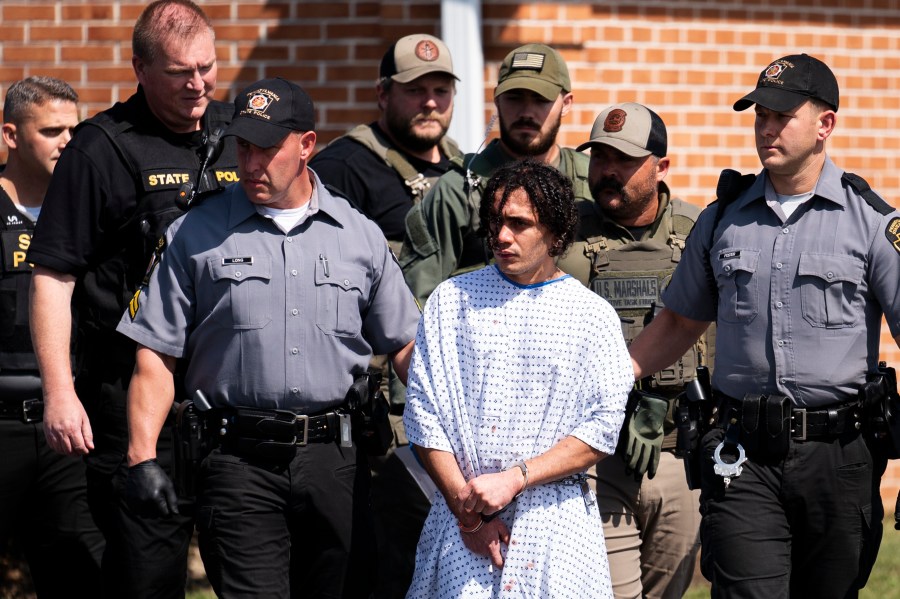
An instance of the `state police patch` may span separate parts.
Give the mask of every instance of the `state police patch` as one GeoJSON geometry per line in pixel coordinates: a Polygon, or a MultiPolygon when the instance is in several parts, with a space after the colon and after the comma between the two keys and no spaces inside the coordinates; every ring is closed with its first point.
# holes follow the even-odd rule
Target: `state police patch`
{"type": "Polygon", "coordinates": [[[887,224],[885,231],[885,236],[897,252],[900,254],[900,217],[895,217],[887,224]]]}

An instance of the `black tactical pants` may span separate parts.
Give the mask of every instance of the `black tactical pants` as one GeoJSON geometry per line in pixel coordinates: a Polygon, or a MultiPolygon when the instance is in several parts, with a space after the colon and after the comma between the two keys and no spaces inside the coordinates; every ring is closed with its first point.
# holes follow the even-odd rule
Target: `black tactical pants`
{"type": "Polygon", "coordinates": [[[713,473],[712,454],[724,434],[721,429],[714,429],[703,440],[705,456],[702,474],[701,514],[702,572],[712,583],[712,598],[798,599],[803,598],[853,598],[866,582],[876,557],[882,534],[883,508],[879,492],[880,480],[886,465],[886,459],[873,454],[863,436],[853,431],[840,437],[791,442],[787,456],[779,460],[756,461],[749,455],[740,477],[732,478],[726,489],[723,478],[713,473]]]}
{"type": "MultiPolygon", "coordinates": [[[[132,372],[123,366],[116,375],[115,365],[100,369],[98,378],[92,378],[89,372],[82,373],[76,382],[78,394],[84,403],[92,426],[96,449],[86,457],[89,506],[96,522],[105,535],[107,544],[102,563],[103,596],[107,598],[152,599],[179,599],[184,597],[187,578],[187,557],[193,530],[193,513],[191,503],[179,502],[181,514],[166,517],[137,515],[131,512],[125,503],[123,494],[127,471],[125,455],[127,445],[126,388],[132,372]]],[[[171,475],[172,440],[170,427],[164,426],[156,451],[160,465],[171,475]]]]}
{"type": "Polygon", "coordinates": [[[41,599],[63,597],[98,597],[100,593],[100,562],[104,544],[103,537],[91,517],[87,504],[84,462],[79,457],[57,455],[46,443],[42,425],[38,423],[27,424],[14,420],[0,420],[0,551],[13,534],[24,549],[37,593],[41,599]]]}
{"type": "Polygon", "coordinates": [[[197,523],[201,554],[208,577],[217,595],[222,598],[305,598],[367,598],[373,588],[376,555],[368,508],[368,471],[364,455],[358,460],[356,447],[341,447],[336,441],[297,447],[295,457],[288,461],[274,461],[235,453],[224,448],[215,449],[201,464],[197,505],[197,523]]]}

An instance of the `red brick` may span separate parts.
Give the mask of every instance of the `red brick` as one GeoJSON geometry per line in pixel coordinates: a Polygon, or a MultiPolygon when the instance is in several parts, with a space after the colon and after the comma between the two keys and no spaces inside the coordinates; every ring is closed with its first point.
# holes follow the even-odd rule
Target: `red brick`
{"type": "Polygon", "coordinates": [[[51,65],[28,69],[28,75],[40,75],[54,77],[68,81],[76,81],[80,79],[81,73],[80,68],[70,68],[51,65]]]}
{"type": "Polygon", "coordinates": [[[73,26],[33,26],[30,27],[29,36],[32,41],[58,41],[62,40],[75,41],[83,41],[82,27],[77,25],[73,26]]]}
{"type": "Polygon", "coordinates": [[[124,81],[134,80],[134,72],[131,67],[119,66],[114,67],[92,66],[89,65],[87,79],[92,82],[99,82],[118,83],[124,81]]]}
{"type": "MultiPolygon", "coordinates": [[[[330,45],[302,46],[295,47],[295,56],[296,60],[312,61],[342,61],[350,59],[350,46],[343,44],[328,44],[330,45]]],[[[377,68],[380,63],[380,55],[377,62],[373,60],[373,78],[377,73],[377,68]]]]}
{"type": "Polygon", "coordinates": [[[227,3],[218,5],[205,3],[201,2],[201,7],[205,13],[213,22],[214,27],[217,31],[217,23],[218,21],[231,18],[231,5],[227,3]]]}
{"type": "Polygon", "coordinates": [[[126,41],[130,42],[132,38],[133,26],[90,26],[87,30],[87,40],[92,41],[126,41]]]}
{"type": "Polygon", "coordinates": [[[91,3],[93,4],[71,5],[63,5],[61,14],[64,22],[80,20],[109,20],[113,18],[114,14],[114,7],[110,4],[105,4],[91,3]]]}
{"type": "Polygon", "coordinates": [[[68,62],[112,61],[115,55],[113,48],[106,46],[80,46],[62,46],[60,54],[62,60],[68,62]]]}
{"type": "Polygon", "coordinates": [[[52,46],[43,46],[30,45],[26,46],[8,46],[3,49],[3,57],[4,63],[19,62],[29,63],[46,62],[54,62],[56,57],[56,49],[52,46]]]}
{"type": "Polygon", "coordinates": [[[16,67],[0,66],[0,81],[11,82],[24,78],[24,67],[16,67]]]}
{"type": "Polygon", "coordinates": [[[287,40],[291,41],[300,40],[313,40],[322,39],[322,32],[320,26],[300,25],[277,25],[268,27],[267,34],[267,38],[273,40],[287,40]]]}
{"type": "Polygon", "coordinates": [[[259,27],[255,25],[219,25],[215,27],[216,38],[217,42],[230,41],[240,41],[257,39],[259,35],[259,27]]]}
{"type": "Polygon", "coordinates": [[[55,20],[55,9],[53,5],[6,4],[0,8],[0,22],[5,23],[12,21],[26,21],[30,22],[51,20],[55,20]]]}
{"type": "Polygon", "coordinates": [[[238,60],[243,62],[250,61],[272,61],[287,60],[289,57],[289,47],[285,45],[265,44],[245,44],[239,43],[237,47],[237,56],[238,60]]]}
{"type": "Polygon", "coordinates": [[[304,86],[310,82],[316,81],[318,77],[318,69],[315,67],[301,66],[275,66],[265,68],[265,73],[264,77],[281,77],[298,83],[304,86]]]}
{"type": "Polygon", "coordinates": [[[88,87],[84,88],[80,87],[75,87],[79,95],[79,101],[83,103],[87,103],[102,104],[108,106],[112,105],[112,93],[108,86],[104,86],[100,87],[88,87]]]}
{"type": "Polygon", "coordinates": [[[237,17],[240,22],[249,19],[271,19],[278,20],[285,19],[291,15],[291,2],[268,2],[262,5],[258,4],[238,3],[237,17]]]}

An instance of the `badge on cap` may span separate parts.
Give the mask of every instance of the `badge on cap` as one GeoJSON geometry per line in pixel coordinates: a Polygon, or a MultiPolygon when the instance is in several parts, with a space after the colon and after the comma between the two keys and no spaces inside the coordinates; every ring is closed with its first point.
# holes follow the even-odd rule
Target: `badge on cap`
{"type": "Polygon", "coordinates": [[[782,75],[786,73],[787,69],[795,67],[792,63],[783,59],[781,59],[769,65],[763,73],[763,78],[770,84],[776,83],[780,85],[784,83],[780,79],[782,75]]]}
{"type": "Polygon", "coordinates": [[[541,71],[543,67],[546,56],[544,54],[528,52],[522,52],[514,55],[510,68],[512,69],[541,71]]]}
{"type": "Polygon", "coordinates": [[[616,108],[610,111],[604,122],[603,129],[604,132],[613,133],[621,132],[626,122],[627,114],[624,110],[616,108]]]}
{"type": "Polygon", "coordinates": [[[272,118],[266,112],[272,104],[280,99],[278,95],[266,89],[260,89],[247,94],[250,96],[245,110],[241,111],[241,114],[252,114],[267,119],[272,118]]]}
{"type": "Polygon", "coordinates": [[[438,47],[432,42],[426,39],[419,42],[415,48],[415,56],[419,59],[425,62],[432,62],[438,59],[440,53],[438,47]]]}

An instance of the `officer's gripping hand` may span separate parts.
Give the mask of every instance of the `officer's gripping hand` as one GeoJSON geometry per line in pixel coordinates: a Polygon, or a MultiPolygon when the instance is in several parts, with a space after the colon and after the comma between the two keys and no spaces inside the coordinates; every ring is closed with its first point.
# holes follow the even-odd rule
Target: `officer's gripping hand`
{"type": "MultiPolygon", "coordinates": [[[[646,472],[650,479],[654,478],[660,459],[661,448],[664,436],[664,422],[668,407],[668,401],[664,398],[637,391],[631,391],[637,396],[633,411],[626,416],[619,442],[619,452],[625,461],[627,473],[632,473],[638,481],[646,472]]],[[[632,396],[630,402],[635,400],[632,396]]]]}
{"type": "Polygon", "coordinates": [[[155,459],[150,459],[129,467],[125,487],[125,499],[130,509],[136,513],[144,515],[157,515],[166,516],[179,513],[174,485],[155,459]]]}

